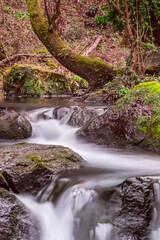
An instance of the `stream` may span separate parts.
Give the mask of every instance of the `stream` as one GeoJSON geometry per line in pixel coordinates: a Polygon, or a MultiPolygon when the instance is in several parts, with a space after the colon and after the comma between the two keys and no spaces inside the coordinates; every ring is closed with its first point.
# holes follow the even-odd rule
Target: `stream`
{"type": "MultiPolygon", "coordinates": [[[[111,149],[76,139],[75,133],[78,128],[72,127],[66,124],[70,115],[65,115],[61,120],[51,119],[44,119],[38,116],[45,112],[53,111],[54,107],[49,104],[49,106],[28,106],[22,111],[23,108],[21,104],[19,111],[26,112],[31,122],[33,130],[33,135],[26,141],[32,143],[61,145],[70,148],[82,156],[86,160],[84,164],[86,168],[78,173],[73,171],[72,173],[68,172],[60,177],[58,176],[50,181],[52,182],[47,186],[34,198],[31,196],[17,196],[33,213],[37,218],[40,224],[41,240],[117,240],[121,239],[112,221],[112,212],[118,207],[110,197],[109,193],[126,179],[131,177],[146,176],[150,176],[154,178],[160,179],[160,156],[156,153],[118,149],[111,149]],[[100,196],[104,189],[108,191],[108,195],[105,200],[108,199],[108,204],[106,205],[100,196]],[[56,197],[54,194],[57,183],[60,189],[56,197]]],[[[155,214],[153,218],[154,229],[150,236],[150,240],[160,240],[160,224],[158,220],[160,205],[160,185],[158,179],[154,189],[157,203],[155,207],[155,214]]],[[[1,142],[0,145],[5,146],[13,142],[1,142]]],[[[13,104],[8,103],[11,109],[13,104]]],[[[130,237],[128,240],[132,240],[130,237]]]]}

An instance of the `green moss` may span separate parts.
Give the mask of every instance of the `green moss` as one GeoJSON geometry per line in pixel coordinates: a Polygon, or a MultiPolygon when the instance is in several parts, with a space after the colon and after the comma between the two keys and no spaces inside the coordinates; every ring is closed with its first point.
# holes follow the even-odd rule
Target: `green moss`
{"type": "Polygon", "coordinates": [[[9,189],[8,182],[7,181],[1,172],[0,171],[0,175],[1,183],[3,181],[8,189],[9,189]]]}
{"type": "Polygon", "coordinates": [[[11,69],[7,70],[7,71],[4,76],[4,88],[7,93],[12,94],[12,93],[19,94],[29,94],[34,95],[34,94],[38,95],[43,94],[62,94],[71,93],[71,89],[72,83],[71,79],[67,79],[64,75],[56,73],[43,67],[24,64],[15,64],[11,69]]]}
{"type": "Polygon", "coordinates": [[[160,149],[160,83],[159,83],[155,81],[151,81],[153,82],[148,82],[142,83],[136,86],[135,88],[130,91],[130,93],[125,96],[121,99],[119,101],[115,106],[115,110],[119,111],[120,110],[127,109],[130,107],[139,100],[141,101],[141,105],[144,106],[148,106],[148,110],[151,114],[151,117],[147,117],[142,114],[138,116],[134,123],[136,128],[137,126],[146,136],[146,140],[145,138],[144,144],[155,146],[158,146],[160,149]]]}
{"type": "Polygon", "coordinates": [[[42,162],[42,157],[40,155],[34,154],[29,156],[28,155],[28,160],[34,162],[38,163],[36,162],[42,162]]]}

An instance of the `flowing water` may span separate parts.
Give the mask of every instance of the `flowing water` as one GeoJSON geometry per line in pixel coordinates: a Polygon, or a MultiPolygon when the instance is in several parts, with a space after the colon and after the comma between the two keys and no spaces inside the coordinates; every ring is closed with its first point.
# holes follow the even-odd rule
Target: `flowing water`
{"type": "MultiPolygon", "coordinates": [[[[31,143],[63,145],[70,148],[81,155],[85,159],[86,171],[81,171],[70,176],[69,172],[65,177],[54,179],[51,184],[41,191],[35,199],[30,196],[19,196],[20,200],[37,216],[40,225],[41,233],[41,240],[119,240],[118,235],[112,224],[111,217],[110,217],[112,210],[115,206],[109,205],[107,213],[104,210],[104,202],[98,196],[99,189],[108,189],[109,191],[117,186],[129,177],[136,176],[154,176],[156,179],[160,172],[160,155],[151,153],[116,149],[111,149],[82,141],[76,139],[75,133],[77,129],[66,124],[70,115],[65,115],[61,120],[51,119],[44,119],[41,117],[42,113],[49,111],[52,116],[53,107],[46,107],[27,112],[33,128],[33,135],[27,141],[31,143]],[[57,182],[61,185],[65,186],[56,197],[54,194],[54,189],[57,182]]],[[[156,204],[154,217],[153,221],[156,229],[151,234],[151,240],[160,240],[160,222],[158,217],[160,206],[160,183],[154,184],[154,190],[156,197],[156,204]]],[[[7,142],[1,145],[6,145],[11,143],[7,142]]]]}

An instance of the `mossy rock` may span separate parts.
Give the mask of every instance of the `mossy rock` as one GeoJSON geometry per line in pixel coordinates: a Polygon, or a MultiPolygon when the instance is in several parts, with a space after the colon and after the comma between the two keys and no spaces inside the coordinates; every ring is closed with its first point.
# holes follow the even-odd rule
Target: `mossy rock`
{"type": "Polygon", "coordinates": [[[142,105],[144,109],[141,114],[137,117],[134,123],[134,126],[139,129],[145,134],[145,138],[141,145],[147,147],[152,148],[158,151],[160,151],[160,83],[155,81],[151,82],[148,82],[137,85],[134,89],[117,103],[117,108],[126,109],[132,106],[135,102],[139,101],[141,105],[142,105]]]}
{"type": "Polygon", "coordinates": [[[24,240],[39,239],[40,235],[37,221],[30,211],[27,209],[17,197],[17,196],[12,193],[8,192],[5,188],[0,188],[0,203],[1,207],[0,220],[0,239],[3,240],[19,240],[26,239],[24,240]]]}
{"type": "Polygon", "coordinates": [[[71,85],[72,85],[72,81],[62,74],[56,73],[44,67],[31,65],[23,64],[15,64],[13,67],[8,69],[5,73],[3,78],[4,82],[4,91],[8,94],[14,94],[19,95],[24,94],[35,95],[46,94],[68,94],[72,92],[71,85]]]}
{"type": "Polygon", "coordinates": [[[50,182],[50,178],[58,172],[63,170],[70,169],[75,169],[79,168],[83,160],[78,154],[74,152],[70,149],[62,146],[42,145],[38,144],[30,144],[22,142],[17,144],[0,149],[0,169],[10,188],[16,193],[25,193],[36,194],[45,186],[50,182]]]}
{"type": "Polygon", "coordinates": [[[107,104],[108,105],[112,105],[119,99],[125,95],[130,91],[128,86],[127,83],[123,77],[119,77],[112,80],[112,81],[105,84],[102,89],[100,89],[97,91],[92,92],[87,94],[86,93],[84,97],[83,95],[83,100],[86,102],[90,103],[95,102],[102,102],[107,104]]]}
{"type": "Polygon", "coordinates": [[[105,144],[112,147],[120,147],[124,148],[127,147],[151,149],[151,150],[160,151],[160,83],[154,81],[143,83],[138,85],[133,89],[126,95],[117,102],[117,104],[110,108],[107,112],[91,121],[85,125],[77,132],[77,136],[79,137],[88,139],[90,141],[95,142],[99,144],[105,144]]]}

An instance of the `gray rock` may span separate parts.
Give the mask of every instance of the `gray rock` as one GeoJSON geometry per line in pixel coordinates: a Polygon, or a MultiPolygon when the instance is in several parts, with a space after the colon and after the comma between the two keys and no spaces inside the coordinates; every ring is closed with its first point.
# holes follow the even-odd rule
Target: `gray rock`
{"type": "Polygon", "coordinates": [[[104,109],[92,108],[93,109],[89,108],[79,108],[73,112],[68,122],[69,125],[77,127],[80,127],[87,123],[89,121],[100,115],[102,115],[105,111],[104,109]]]}
{"type": "Polygon", "coordinates": [[[144,55],[145,60],[144,64],[146,69],[146,73],[151,74],[158,74],[160,71],[160,47],[156,48],[156,50],[149,51],[151,52],[149,53],[147,52],[145,57],[144,55]]]}
{"type": "Polygon", "coordinates": [[[50,177],[57,173],[57,172],[62,170],[79,168],[83,160],[79,155],[68,148],[60,146],[46,145],[35,144],[21,143],[20,143],[0,149],[0,170],[8,184],[11,189],[16,193],[25,193],[36,194],[45,186],[50,182],[50,177]]]}
{"type": "Polygon", "coordinates": [[[152,202],[153,204],[153,181],[148,178],[139,177],[141,178],[131,178],[124,181],[120,188],[120,196],[119,209],[114,215],[113,221],[114,225],[117,229],[120,240],[128,239],[147,240],[151,239],[150,238],[151,231],[152,225],[153,207],[152,202]]]}
{"type": "Polygon", "coordinates": [[[61,121],[62,124],[63,122],[63,124],[68,122],[68,120],[73,112],[78,109],[80,108],[76,106],[72,106],[74,107],[61,107],[55,108],[53,112],[54,118],[61,121]]]}
{"type": "Polygon", "coordinates": [[[3,188],[0,188],[0,204],[1,208],[0,215],[0,239],[3,240],[38,240],[40,239],[38,226],[37,221],[30,211],[25,207],[15,195],[9,192],[3,188]]]}
{"type": "Polygon", "coordinates": [[[13,111],[9,111],[5,109],[1,109],[0,114],[0,139],[22,139],[30,137],[32,133],[32,127],[30,123],[26,117],[19,114],[12,110],[13,111]]]}
{"type": "Polygon", "coordinates": [[[112,108],[110,108],[102,115],[95,118],[89,122],[87,123],[78,130],[76,134],[78,138],[84,138],[88,140],[89,141],[94,142],[98,144],[104,144],[111,147],[122,147],[124,148],[133,145],[137,145],[142,141],[144,140],[145,136],[145,134],[139,129],[134,126],[134,120],[136,117],[138,113],[136,112],[134,108],[128,109],[129,110],[116,111],[112,108]]]}

